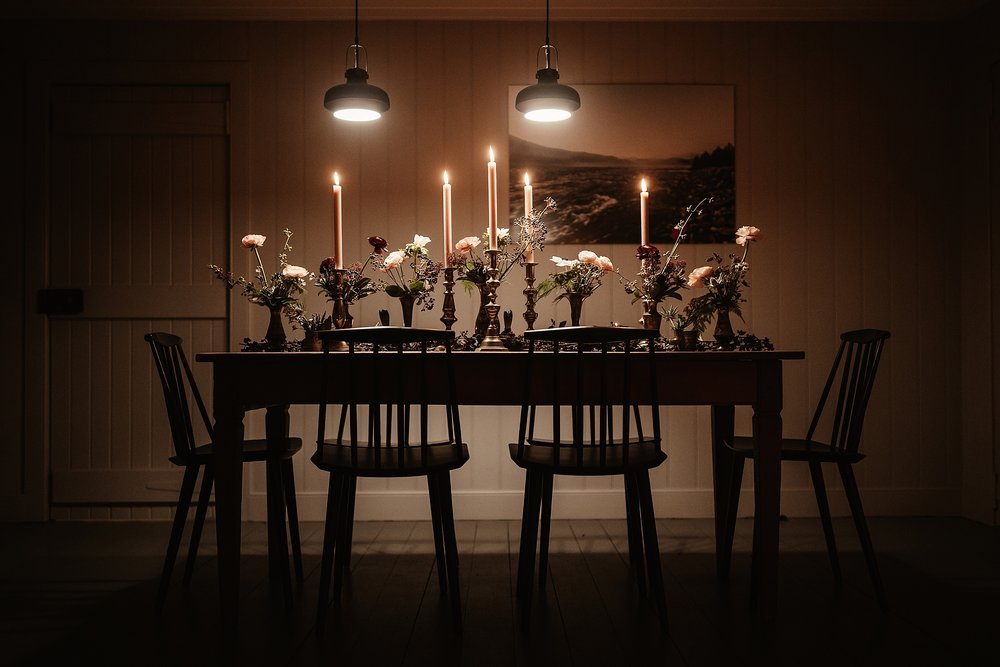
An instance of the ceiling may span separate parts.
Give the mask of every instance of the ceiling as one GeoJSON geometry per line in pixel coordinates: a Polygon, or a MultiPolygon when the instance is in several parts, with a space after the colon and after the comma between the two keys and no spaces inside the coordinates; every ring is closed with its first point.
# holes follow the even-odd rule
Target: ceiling
{"type": "MultiPolygon", "coordinates": [[[[700,21],[930,21],[962,18],[991,0],[608,0],[552,0],[552,21],[607,21],[695,20],[700,21]]],[[[354,18],[351,0],[3,0],[0,16],[5,18],[203,20],[341,20],[354,18]]],[[[361,0],[361,20],[544,20],[544,0],[361,0]]]]}

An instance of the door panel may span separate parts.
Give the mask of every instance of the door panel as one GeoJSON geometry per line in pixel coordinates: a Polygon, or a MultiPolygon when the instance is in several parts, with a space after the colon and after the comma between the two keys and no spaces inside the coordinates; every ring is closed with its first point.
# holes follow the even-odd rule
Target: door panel
{"type": "MultiPolygon", "coordinates": [[[[82,288],[85,308],[80,316],[53,318],[50,330],[52,404],[50,414],[52,490],[53,504],[175,502],[180,478],[168,459],[172,451],[160,387],[143,334],[155,330],[173,331],[185,339],[187,352],[226,349],[227,296],[206,266],[227,259],[229,144],[227,129],[227,88],[218,86],[63,86],[52,89],[49,286],[82,288]]],[[[210,400],[210,379],[196,368],[201,390],[210,400]]],[[[203,427],[196,434],[205,440],[203,427]]]]}

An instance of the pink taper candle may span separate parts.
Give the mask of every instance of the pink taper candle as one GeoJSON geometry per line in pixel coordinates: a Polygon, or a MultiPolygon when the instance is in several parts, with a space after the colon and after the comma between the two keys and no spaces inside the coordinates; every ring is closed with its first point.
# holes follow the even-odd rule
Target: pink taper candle
{"type": "Polygon", "coordinates": [[[641,182],[640,205],[641,229],[641,244],[645,245],[649,244],[649,233],[648,204],[649,194],[647,190],[647,185],[644,178],[641,182]]]}
{"type": "Polygon", "coordinates": [[[443,233],[444,255],[444,262],[446,267],[451,266],[449,255],[453,252],[452,241],[452,205],[451,184],[449,183],[448,172],[444,170],[443,177],[443,233]]]}
{"type": "MultiPolygon", "coordinates": [[[[533,189],[530,183],[527,171],[524,175],[524,206],[526,222],[528,221],[533,207],[533,189]]],[[[530,242],[526,249],[524,262],[534,262],[534,250],[533,246],[530,242]]]]}
{"type": "Polygon", "coordinates": [[[342,188],[339,182],[339,175],[334,171],[333,178],[334,220],[334,239],[333,239],[335,263],[335,268],[340,269],[344,269],[343,254],[342,215],[342,188]]]}
{"type": "Polygon", "coordinates": [[[488,185],[489,225],[488,229],[489,235],[489,249],[494,250],[498,250],[498,205],[497,182],[497,169],[492,145],[489,150],[488,175],[488,185]]]}

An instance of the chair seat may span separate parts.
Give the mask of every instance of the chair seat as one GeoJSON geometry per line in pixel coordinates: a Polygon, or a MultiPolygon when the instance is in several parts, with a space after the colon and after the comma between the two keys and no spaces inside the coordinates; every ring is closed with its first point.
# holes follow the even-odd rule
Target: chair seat
{"type": "Polygon", "coordinates": [[[565,444],[558,448],[558,460],[556,460],[556,448],[550,443],[534,440],[534,444],[525,443],[523,456],[518,457],[518,443],[509,444],[510,456],[514,463],[525,469],[533,469],[560,475],[583,476],[612,475],[655,468],[668,458],[655,441],[632,441],[629,446],[627,463],[624,459],[625,448],[620,444],[608,445],[603,448],[605,454],[602,460],[600,446],[585,446],[579,449],[565,444]],[[577,455],[582,450],[582,456],[577,455]]]}
{"type": "MultiPolygon", "coordinates": [[[[285,438],[282,446],[274,449],[269,449],[267,439],[249,440],[244,441],[241,452],[241,458],[243,462],[264,461],[271,459],[282,460],[290,458],[301,449],[303,441],[299,438],[285,438]]],[[[189,455],[183,457],[174,455],[169,460],[176,465],[182,466],[195,463],[202,464],[210,462],[213,456],[213,445],[211,443],[195,447],[189,455]]]]}
{"type": "MultiPolygon", "coordinates": [[[[781,460],[800,461],[811,461],[845,463],[855,463],[863,459],[865,455],[858,453],[851,453],[839,451],[824,443],[802,439],[789,439],[781,440],[781,460]]],[[[753,457],[753,437],[736,436],[730,449],[739,455],[748,458],[753,457]]]]}
{"type": "Polygon", "coordinates": [[[358,443],[356,461],[352,460],[352,449],[349,444],[338,444],[325,441],[323,445],[310,459],[316,466],[325,471],[346,473],[362,477],[404,477],[419,476],[461,468],[469,459],[468,447],[466,443],[453,444],[447,443],[430,444],[423,448],[418,445],[402,448],[403,455],[401,460],[398,447],[376,449],[364,443],[358,443]]]}

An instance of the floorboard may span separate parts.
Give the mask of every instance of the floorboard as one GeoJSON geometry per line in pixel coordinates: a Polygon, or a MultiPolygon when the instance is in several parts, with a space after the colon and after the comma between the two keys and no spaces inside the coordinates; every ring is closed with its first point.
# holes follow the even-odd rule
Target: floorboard
{"type": "Polygon", "coordinates": [[[439,592],[430,522],[358,522],[350,574],[340,605],[333,605],[321,630],[315,621],[323,533],[321,523],[302,524],[305,582],[296,585],[292,611],[286,612],[280,588],[268,581],[265,526],[251,522],[243,527],[240,641],[223,647],[217,640],[219,626],[214,527],[209,525],[190,587],[182,586],[184,544],[162,617],[153,616],[153,600],[170,525],[146,522],[3,524],[0,554],[0,664],[21,665],[329,665],[405,665],[409,667],[457,665],[839,665],[1000,665],[1000,532],[959,518],[872,518],[871,527],[890,602],[889,615],[879,612],[851,521],[835,520],[844,584],[835,586],[818,520],[796,519],[781,522],[780,613],[776,645],[760,646],[749,601],[751,522],[738,522],[732,573],[727,582],[716,578],[711,520],[657,520],[670,623],[669,634],[660,633],[652,600],[640,597],[630,572],[624,520],[553,521],[549,575],[544,594],[534,594],[530,628],[521,632],[514,596],[520,523],[516,521],[457,521],[464,632],[456,633],[447,597],[439,592]]]}

